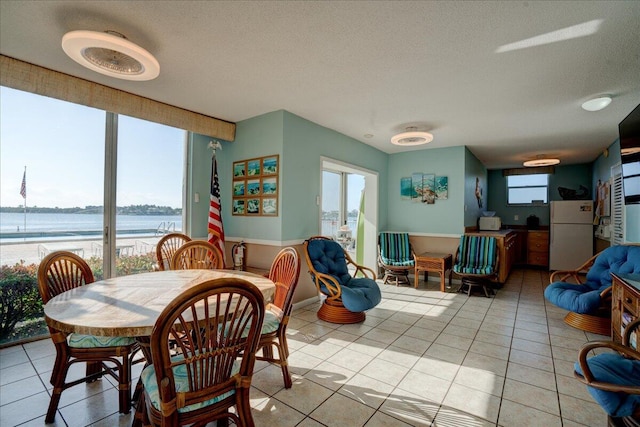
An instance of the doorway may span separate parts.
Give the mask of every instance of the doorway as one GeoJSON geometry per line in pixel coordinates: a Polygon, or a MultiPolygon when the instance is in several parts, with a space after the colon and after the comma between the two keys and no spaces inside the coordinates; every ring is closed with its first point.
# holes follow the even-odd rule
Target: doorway
{"type": "Polygon", "coordinates": [[[378,173],[352,165],[323,157],[321,167],[321,194],[319,234],[332,238],[339,242],[356,262],[376,270],[377,244],[378,182],[378,173]]]}

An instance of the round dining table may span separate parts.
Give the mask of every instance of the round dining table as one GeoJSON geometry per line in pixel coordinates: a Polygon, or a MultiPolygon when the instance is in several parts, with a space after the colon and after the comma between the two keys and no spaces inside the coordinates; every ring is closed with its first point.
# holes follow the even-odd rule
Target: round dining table
{"type": "MultiPolygon", "coordinates": [[[[183,292],[208,280],[223,278],[237,278],[246,280],[256,286],[264,296],[265,304],[272,301],[275,293],[275,283],[266,277],[252,273],[234,270],[169,270],[114,277],[99,281],[63,292],[47,302],[44,307],[45,319],[48,325],[63,332],[85,334],[99,336],[117,336],[136,337],[148,363],[152,363],[149,347],[149,339],[156,321],[163,310],[174,298],[183,292]]],[[[139,380],[136,390],[138,401],[132,427],[148,424],[144,402],[144,394],[140,393],[142,385],[139,380]]]]}
{"type": "Polygon", "coordinates": [[[272,301],[275,291],[275,284],[266,277],[248,272],[232,270],[169,270],[114,277],[99,281],[64,292],[49,300],[44,307],[45,320],[49,326],[64,332],[103,336],[149,337],[156,321],[163,309],[177,296],[188,289],[208,280],[222,278],[237,278],[246,280],[256,286],[262,293],[266,303],[272,301]]]}

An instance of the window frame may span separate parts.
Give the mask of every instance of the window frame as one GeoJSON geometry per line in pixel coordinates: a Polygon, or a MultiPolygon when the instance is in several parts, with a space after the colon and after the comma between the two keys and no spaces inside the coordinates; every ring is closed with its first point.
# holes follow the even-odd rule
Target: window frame
{"type": "Polygon", "coordinates": [[[519,207],[526,206],[549,206],[549,183],[550,173],[539,174],[541,173],[530,173],[532,174],[527,174],[507,175],[505,180],[506,192],[506,201],[507,206],[519,207]],[[512,203],[510,200],[510,189],[540,189],[545,188],[546,197],[546,201],[540,202],[534,202],[534,199],[527,203],[512,203]],[[534,185],[510,185],[509,182],[511,177],[517,177],[521,178],[531,176],[546,176],[546,185],[540,185],[538,184],[534,185]]]}

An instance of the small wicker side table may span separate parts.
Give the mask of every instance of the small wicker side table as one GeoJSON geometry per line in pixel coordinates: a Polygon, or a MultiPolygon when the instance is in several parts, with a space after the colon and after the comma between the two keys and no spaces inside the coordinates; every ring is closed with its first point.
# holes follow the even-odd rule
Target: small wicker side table
{"type": "Polygon", "coordinates": [[[451,282],[452,254],[426,252],[415,256],[415,268],[414,277],[415,283],[414,285],[417,289],[419,278],[419,272],[424,270],[424,276],[425,284],[428,278],[426,273],[430,271],[439,273],[441,279],[440,284],[440,291],[445,293],[445,274],[448,269],[449,271],[449,286],[451,286],[451,282]]]}

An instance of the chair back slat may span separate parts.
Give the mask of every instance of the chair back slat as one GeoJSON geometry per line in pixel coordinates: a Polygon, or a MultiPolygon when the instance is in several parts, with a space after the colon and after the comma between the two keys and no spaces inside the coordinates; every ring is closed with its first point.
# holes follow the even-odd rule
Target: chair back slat
{"type": "Polygon", "coordinates": [[[52,298],[61,293],[93,282],[94,276],[90,268],[84,259],[74,253],[66,251],[56,251],[46,256],[40,264],[38,271],[38,281],[39,291],[42,299],[45,304],[52,298]]]}
{"type": "Polygon", "coordinates": [[[222,253],[219,248],[206,241],[194,240],[185,243],[176,250],[171,261],[171,269],[175,270],[196,269],[220,269],[224,268],[224,259],[222,253]]]}
{"type": "Polygon", "coordinates": [[[162,271],[167,270],[171,268],[171,261],[177,249],[185,243],[193,240],[188,236],[181,233],[171,233],[162,237],[158,242],[156,248],[156,255],[158,263],[158,269],[162,271]]]}
{"type": "Polygon", "coordinates": [[[269,279],[273,281],[276,285],[276,289],[273,304],[279,308],[288,316],[292,306],[293,294],[297,285],[300,273],[301,264],[299,255],[294,248],[289,247],[281,250],[273,261],[269,274],[269,279]]]}
{"type": "Polygon", "coordinates": [[[250,386],[251,378],[265,310],[263,296],[256,286],[245,280],[234,278],[224,278],[206,281],[176,297],[160,314],[152,332],[150,348],[160,395],[161,405],[167,417],[187,406],[203,404],[230,391],[250,386]],[[175,386],[177,377],[186,377],[178,391],[175,386]],[[177,343],[178,349],[172,349],[177,343]]]}

